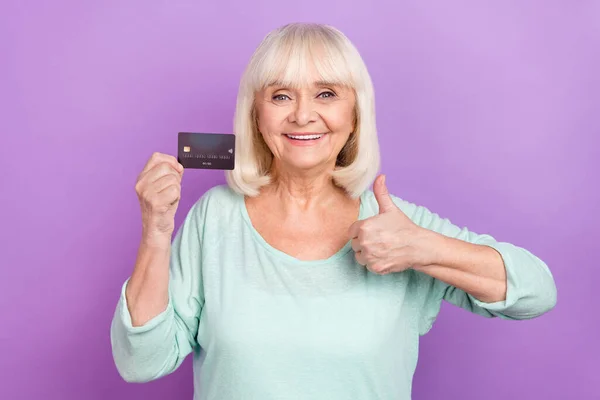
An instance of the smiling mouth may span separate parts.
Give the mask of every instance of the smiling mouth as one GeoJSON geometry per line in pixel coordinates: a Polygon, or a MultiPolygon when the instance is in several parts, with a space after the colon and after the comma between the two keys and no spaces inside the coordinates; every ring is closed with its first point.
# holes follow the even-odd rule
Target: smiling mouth
{"type": "Polygon", "coordinates": [[[287,137],[293,140],[299,140],[304,141],[317,140],[324,136],[324,134],[305,134],[299,135],[287,134],[283,134],[287,137]]]}

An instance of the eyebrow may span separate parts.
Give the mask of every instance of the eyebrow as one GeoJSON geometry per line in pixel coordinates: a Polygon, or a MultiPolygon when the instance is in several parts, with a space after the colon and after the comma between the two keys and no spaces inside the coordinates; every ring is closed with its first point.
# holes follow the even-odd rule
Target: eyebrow
{"type": "MultiPolygon", "coordinates": [[[[342,84],[330,81],[321,80],[317,81],[314,81],[312,85],[320,87],[325,86],[334,86],[338,87],[343,85],[342,84]]],[[[266,87],[281,86],[289,86],[284,82],[280,80],[275,80],[268,83],[266,87]]],[[[290,86],[294,86],[296,85],[292,85],[290,86]]]]}

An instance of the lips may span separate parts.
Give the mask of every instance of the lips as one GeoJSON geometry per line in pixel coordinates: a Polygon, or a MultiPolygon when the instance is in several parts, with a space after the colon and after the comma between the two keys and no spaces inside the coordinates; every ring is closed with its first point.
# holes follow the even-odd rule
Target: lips
{"type": "Polygon", "coordinates": [[[297,141],[312,141],[317,140],[321,138],[325,135],[325,133],[299,132],[292,132],[294,133],[284,134],[284,136],[285,136],[292,140],[297,141]]]}
{"type": "Polygon", "coordinates": [[[305,135],[290,135],[286,134],[285,136],[286,136],[291,139],[298,140],[316,140],[320,139],[323,135],[324,134],[305,135]]]}

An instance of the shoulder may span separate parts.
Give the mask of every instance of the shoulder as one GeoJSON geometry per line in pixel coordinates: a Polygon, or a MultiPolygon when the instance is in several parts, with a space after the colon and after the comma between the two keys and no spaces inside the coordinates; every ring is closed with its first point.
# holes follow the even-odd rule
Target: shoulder
{"type": "Polygon", "coordinates": [[[232,205],[240,201],[243,196],[233,190],[226,184],[220,184],[212,187],[207,190],[201,197],[198,201],[208,203],[216,203],[223,206],[232,205]]]}
{"type": "MultiPolygon", "coordinates": [[[[446,216],[442,216],[425,206],[411,202],[396,195],[390,193],[390,197],[395,204],[412,222],[421,227],[444,235],[472,242],[476,242],[480,240],[487,240],[491,238],[490,234],[480,235],[465,226],[457,225],[446,216]]],[[[374,194],[371,190],[362,194],[367,201],[366,201],[373,210],[372,215],[379,214],[379,207],[374,194]]],[[[372,216],[367,214],[366,217],[372,216]]]]}
{"type": "Polygon", "coordinates": [[[188,216],[194,218],[198,218],[203,220],[207,218],[217,219],[231,212],[231,210],[235,209],[239,206],[239,202],[243,200],[243,195],[240,194],[234,191],[226,184],[220,184],[209,188],[195,201],[188,212],[188,216]]]}

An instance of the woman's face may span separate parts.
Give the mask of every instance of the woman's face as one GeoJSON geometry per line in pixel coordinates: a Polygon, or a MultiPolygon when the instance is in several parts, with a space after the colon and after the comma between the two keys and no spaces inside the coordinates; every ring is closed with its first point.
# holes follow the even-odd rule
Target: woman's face
{"type": "Polygon", "coordinates": [[[283,86],[277,83],[258,93],[256,99],[256,108],[259,129],[266,143],[273,153],[275,168],[293,171],[315,169],[332,169],[340,152],[354,129],[355,96],[352,89],[314,80],[311,85],[297,89],[283,86]]]}

